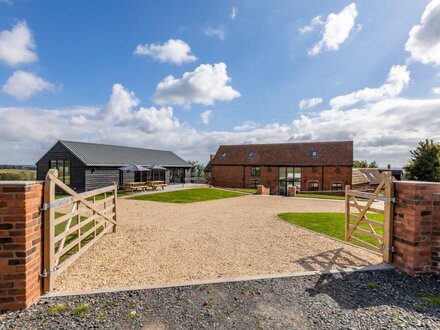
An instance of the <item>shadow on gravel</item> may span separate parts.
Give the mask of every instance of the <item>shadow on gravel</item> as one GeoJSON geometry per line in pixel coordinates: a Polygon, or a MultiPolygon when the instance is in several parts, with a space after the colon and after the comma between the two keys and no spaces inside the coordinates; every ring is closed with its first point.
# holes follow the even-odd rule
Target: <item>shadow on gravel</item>
{"type": "Polygon", "coordinates": [[[311,271],[335,268],[335,266],[338,268],[349,268],[353,266],[353,261],[355,261],[359,264],[365,265],[372,265],[369,261],[358,256],[350,252],[346,251],[342,248],[326,251],[316,255],[296,260],[295,262],[302,266],[305,270],[311,271]]]}
{"type": "Polygon", "coordinates": [[[306,290],[309,294],[312,297],[324,294],[329,296],[338,304],[340,308],[349,310],[370,308],[376,306],[388,306],[401,308],[405,310],[419,313],[435,317],[439,317],[440,311],[440,276],[431,275],[415,276],[410,276],[398,271],[386,271],[382,272],[368,272],[329,274],[324,274],[319,277],[314,287],[306,290]]]}

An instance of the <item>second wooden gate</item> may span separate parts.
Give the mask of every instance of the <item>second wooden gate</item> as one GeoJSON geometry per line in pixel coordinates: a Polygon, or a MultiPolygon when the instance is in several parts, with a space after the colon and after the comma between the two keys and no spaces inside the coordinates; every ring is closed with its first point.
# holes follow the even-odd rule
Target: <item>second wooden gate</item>
{"type": "Polygon", "coordinates": [[[378,186],[373,193],[363,192],[350,189],[350,185],[346,187],[345,206],[346,206],[345,221],[345,241],[351,241],[375,252],[383,254],[383,260],[389,263],[392,261],[393,243],[393,203],[395,203],[393,178],[390,172],[383,172],[381,175],[381,180],[378,186]],[[371,219],[373,213],[383,214],[383,221],[371,219]],[[383,208],[373,206],[373,201],[383,201],[383,208]],[[362,239],[360,236],[369,237],[373,244],[362,239]],[[358,234],[356,238],[353,234],[358,234]],[[350,211],[354,208],[354,212],[350,211]]]}

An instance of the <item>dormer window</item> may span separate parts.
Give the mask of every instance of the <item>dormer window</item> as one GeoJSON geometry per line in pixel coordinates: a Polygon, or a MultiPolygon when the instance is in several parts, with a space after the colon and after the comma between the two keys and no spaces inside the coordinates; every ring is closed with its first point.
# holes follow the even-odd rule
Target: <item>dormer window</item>
{"type": "Polygon", "coordinates": [[[314,152],[313,150],[311,154],[312,158],[317,158],[318,156],[318,151],[314,150],[314,152]]]}
{"type": "Polygon", "coordinates": [[[248,159],[253,159],[255,155],[255,152],[252,152],[252,151],[248,153],[248,159]]]}

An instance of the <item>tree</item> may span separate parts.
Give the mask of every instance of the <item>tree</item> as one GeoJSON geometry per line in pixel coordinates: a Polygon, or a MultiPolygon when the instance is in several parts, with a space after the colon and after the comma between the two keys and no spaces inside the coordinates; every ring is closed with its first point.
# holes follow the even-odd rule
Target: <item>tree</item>
{"type": "Polygon", "coordinates": [[[367,168],[368,166],[368,164],[366,160],[354,160],[353,163],[353,167],[358,168],[367,168]]]}
{"type": "Polygon", "coordinates": [[[413,180],[421,181],[440,182],[440,143],[435,143],[431,140],[426,139],[425,141],[420,141],[416,149],[412,151],[410,151],[411,157],[409,164],[404,167],[407,174],[408,179],[413,180]]]}
{"type": "Polygon", "coordinates": [[[367,165],[369,166],[367,167],[372,168],[378,168],[378,165],[376,161],[373,161],[367,165]]]}
{"type": "Polygon", "coordinates": [[[191,173],[191,177],[202,177],[205,166],[204,164],[194,160],[188,160],[188,162],[191,166],[192,164],[191,173]]]}
{"type": "Polygon", "coordinates": [[[368,163],[367,160],[354,160],[353,163],[353,167],[358,168],[377,168],[378,166],[377,162],[375,161],[370,162],[372,163],[368,163]]]}

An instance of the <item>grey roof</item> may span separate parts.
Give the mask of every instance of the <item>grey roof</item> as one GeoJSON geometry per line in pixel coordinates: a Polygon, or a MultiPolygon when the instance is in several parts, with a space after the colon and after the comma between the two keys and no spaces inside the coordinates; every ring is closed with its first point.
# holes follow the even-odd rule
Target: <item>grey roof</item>
{"type": "Polygon", "coordinates": [[[89,166],[123,166],[131,164],[144,165],[151,165],[158,164],[167,167],[191,167],[191,165],[177,155],[170,151],[129,147],[102,144],[67,141],[62,141],[58,141],[63,145],[86,165],[89,166]]]}

